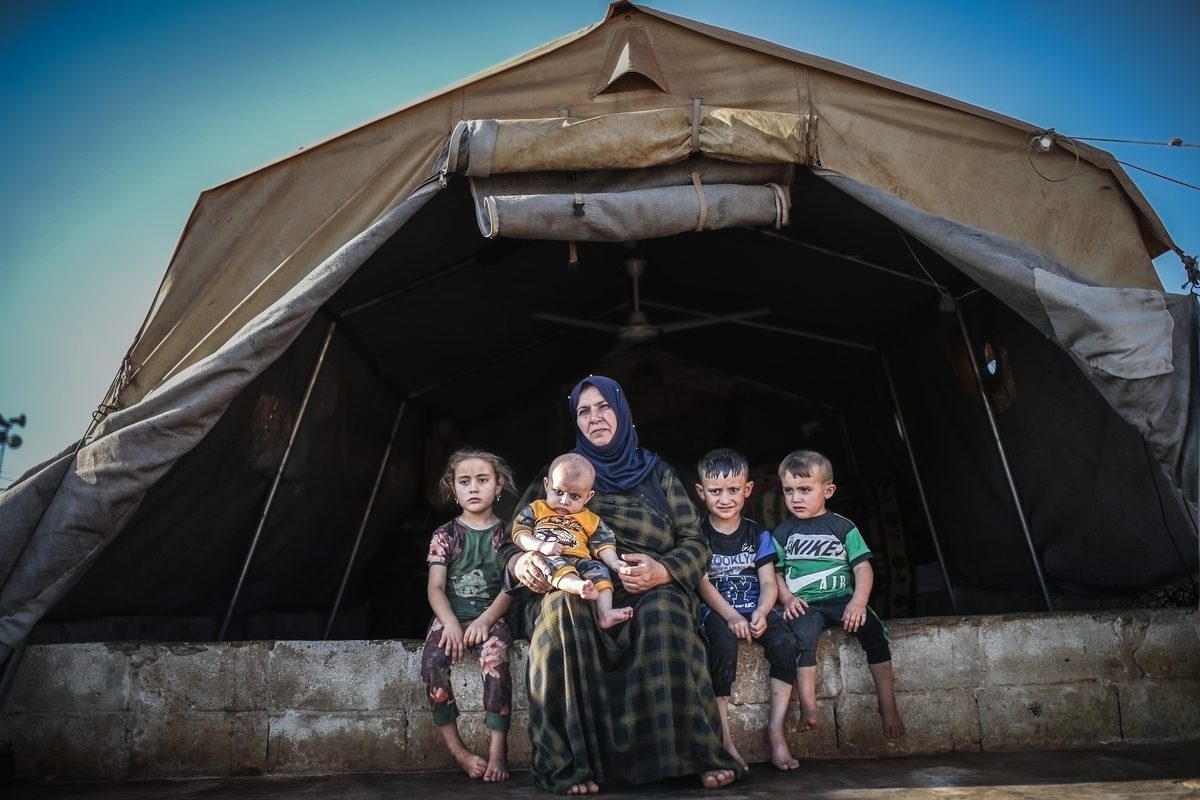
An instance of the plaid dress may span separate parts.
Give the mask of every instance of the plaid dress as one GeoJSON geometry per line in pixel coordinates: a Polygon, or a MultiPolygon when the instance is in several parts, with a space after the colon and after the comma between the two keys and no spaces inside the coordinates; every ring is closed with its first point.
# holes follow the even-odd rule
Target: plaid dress
{"type": "MultiPolygon", "coordinates": [[[[525,606],[525,622],[530,641],[528,673],[532,775],[542,788],[559,794],[572,785],[592,780],[602,785],[637,784],[716,769],[737,769],[737,764],[723,749],[720,723],[703,646],[696,629],[696,586],[709,561],[709,548],[699,535],[697,514],[681,482],[669,468],[661,470],[661,486],[675,520],[663,515],[654,502],[635,490],[623,495],[597,495],[589,506],[615,531],[619,553],[647,553],[662,562],[675,580],[637,596],[625,592],[619,580],[615,580],[613,607],[633,606],[634,619],[606,632],[596,623],[595,604],[558,590],[533,598],[525,606]]],[[[542,486],[535,480],[531,492],[542,486]]]]}

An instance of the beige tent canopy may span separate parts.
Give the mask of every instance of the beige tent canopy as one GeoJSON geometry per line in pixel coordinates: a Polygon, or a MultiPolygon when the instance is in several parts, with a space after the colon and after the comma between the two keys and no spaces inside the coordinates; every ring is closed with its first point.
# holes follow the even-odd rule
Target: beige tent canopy
{"type": "Polygon", "coordinates": [[[1053,605],[1056,598],[1123,596],[1196,581],[1196,303],[1163,293],[1150,260],[1175,246],[1151,207],[1108,153],[1059,137],[1043,152],[1036,127],[812,56],[619,1],[600,22],[386,116],[200,195],[149,313],[103,405],[110,412],[78,447],[28,473],[0,496],[0,654],[12,653],[33,633],[46,639],[408,634],[395,617],[425,619],[421,596],[384,600],[389,580],[419,585],[422,539],[435,515],[426,490],[451,444],[470,440],[501,450],[528,476],[562,446],[561,391],[585,373],[607,371],[627,382],[644,440],[684,470],[702,446],[738,445],[760,466],[805,443],[831,450],[844,471],[845,502],[888,525],[895,614],[913,612],[914,564],[935,564],[955,609],[1006,587],[1053,605]],[[1132,541],[1144,555],[1135,566],[1121,552],[1132,541]]]}

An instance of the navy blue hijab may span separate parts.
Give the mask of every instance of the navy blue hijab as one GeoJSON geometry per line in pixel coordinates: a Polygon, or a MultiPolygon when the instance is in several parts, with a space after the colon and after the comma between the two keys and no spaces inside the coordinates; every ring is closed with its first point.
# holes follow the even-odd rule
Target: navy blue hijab
{"type": "Polygon", "coordinates": [[[569,399],[571,416],[575,425],[576,437],[575,452],[584,456],[593,464],[596,474],[595,490],[600,493],[624,493],[636,487],[653,472],[658,458],[656,454],[640,447],[627,398],[617,382],[607,377],[592,375],[582,380],[572,389],[569,399]],[[616,413],[617,427],[612,441],[606,447],[599,447],[590,442],[577,425],[577,412],[580,394],[589,386],[594,386],[616,413]]]}

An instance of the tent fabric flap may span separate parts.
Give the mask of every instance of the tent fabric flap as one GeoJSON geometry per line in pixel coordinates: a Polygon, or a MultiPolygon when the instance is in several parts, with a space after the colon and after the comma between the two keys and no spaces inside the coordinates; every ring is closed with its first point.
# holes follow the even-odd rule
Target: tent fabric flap
{"type": "Polygon", "coordinates": [[[1035,287],[1059,341],[1089,365],[1116,377],[1131,379],[1148,378],[1169,373],[1173,370],[1171,346],[1173,319],[1167,311],[1163,294],[1149,290],[1087,286],[1058,276],[1043,269],[1034,268],[1035,287]]]}
{"type": "Polygon", "coordinates": [[[569,241],[624,241],[662,237],[686,232],[745,226],[772,226],[777,229],[789,222],[791,170],[789,165],[745,165],[700,158],[669,166],[627,173],[608,171],[578,174],[534,173],[470,179],[480,231],[486,236],[569,241]]]}
{"type": "Polygon", "coordinates": [[[35,623],[67,593],[74,581],[123,529],[151,487],[206,436],[238,393],[288,348],[317,312],[367,258],[403,226],[441,187],[430,183],[340,248],[280,299],[254,318],[213,354],[182,370],[137,403],[106,417],[73,457],[63,457],[0,494],[0,540],[22,544],[0,589],[0,664],[19,647],[35,623]]]}
{"type": "Polygon", "coordinates": [[[459,121],[453,133],[447,168],[449,172],[463,172],[470,177],[487,177],[496,173],[638,169],[676,163],[697,152],[717,159],[750,164],[777,163],[810,164],[815,146],[816,120],[811,115],[743,109],[715,108],[696,105],[601,115],[585,119],[558,118],[497,120],[493,119],[459,121]]]}

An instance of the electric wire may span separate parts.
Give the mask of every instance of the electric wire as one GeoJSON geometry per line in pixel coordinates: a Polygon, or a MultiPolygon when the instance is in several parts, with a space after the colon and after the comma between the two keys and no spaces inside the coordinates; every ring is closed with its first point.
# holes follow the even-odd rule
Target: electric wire
{"type": "MultiPolygon", "coordinates": [[[[1071,137],[1059,134],[1053,128],[1031,132],[1027,144],[1027,158],[1031,167],[1040,177],[1049,182],[1063,182],[1074,176],[1079,164],[1080,156],[1078,149],[1073,147],[1067,148],[1065,142],[1069,140],[1084,141],[1094,141],[1157,145],[1171,147],[1200,147],[1200,145],[1185,143],[1177,138],[1165,143],[1145,140],[1108,139],[1096,137],[1071,137]],[[1033,159],[1033,152],[1045,153],[1055,143],[1074,153],[1075,163],[1070,173],[1060,178],[1051,178],[1038,169],[1033,159]],[[1042,145],[1041,141],[1047,138],[1051,141],[1042,145]]],[[[1124,166],[1171,182],[1200,192],[1200,186],[1118,159],[1113,158],[1116,162],[1124,166]]]]}
{"type": "Polygon", "coordinates": [[[1078,149],[1074,148],[1068,149],[1075,157],[1074,163],[1069,173],[1060,178],[1051,178],[1041,171],[1033,161],[1033,152],[1045,153],[1057,142],[1061,144],[1062,139],[1052,128],[1044,131],[1035,131],[1030,134],[1026,150],[1027,159],[1032,170],[1045,181],[1053,183],[1064,182],[1073,177],[1078,170],[1080,159],[1078,149]],[[1037,144],[1044,136],[1050,139],[1049,143],[1044,146],[1037,144]]]}
{"type": "Polygon", "coordinates": [[[1200,191],[1200,186],[1185,182],[1157,172],[1117,159],[1117,163],[1121,164],[1125,166],[1186,187],[1191,189],[1200,191]]]}
{"type": "Polygon", "coordinates": [[[1112,138],[1070,136],[1069,138],[1081,141],[1108,142],[1117,143],[1174,147],[1200,148],[1200,144],[1183,142],[1180,138],[1177,137],[1165,142],[1154,140],[1140,140],[1112,138]]]}

